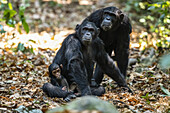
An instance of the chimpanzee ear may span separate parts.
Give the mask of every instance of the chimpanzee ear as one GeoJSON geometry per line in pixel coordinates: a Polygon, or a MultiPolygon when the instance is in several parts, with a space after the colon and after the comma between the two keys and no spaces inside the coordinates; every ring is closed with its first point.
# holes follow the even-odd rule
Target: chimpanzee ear
{"type": "Polygon", "coordinates": [[[80,25],[78,24],[77,23],[75,30],[77,31],[78,30],[80,25]]]}
{"type": "Polygon", "coordinates": [[[101,29],[97,28],[98,36],[100,34],[100,30],[101,29]]]}
{"type": "Polygon", "coordinates": [[[63,67],[63,65],[61,63],[60,66],[61,70],[63,67]]]}
{"type": "Polygon", "coordinates": [[[123,21],[124,15],[122,12],[119,16],[121,21],[123,21]]]}

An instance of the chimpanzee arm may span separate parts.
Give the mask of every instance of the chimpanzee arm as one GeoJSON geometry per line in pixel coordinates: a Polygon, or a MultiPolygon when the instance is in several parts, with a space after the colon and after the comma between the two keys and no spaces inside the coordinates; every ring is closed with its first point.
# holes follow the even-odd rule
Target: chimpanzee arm
{"type": "Polygon", "coordinates": [[[43,91],[50,97],[54,97],[63,98],[67,97],[69,93],[66,91],[61,89],[60,87],[52,85],[51,83],[45,83],[42,88],[43,88],[43,91]]]}
{"type": "Polygon", "coordinates": [[[105,51],[103,42],[98,38],[96,38],[92,46],[92,47],[94,50],[93,55],[94,53],[95,59],[97,63],[103,71],[105,73],[109,76],[114,80],[116,81],[119,86],[122,86],[127,87],[126,81],[125,80],[119,69],[115,66],[114,61],[110,57],[105,51]]]}
{"type": "Polygon", "coordinates": [[[50,79],[51,83],[52,84],[55,86],[59,86],[59,85],[55,76],[51,75],[50,77],[51,81],[50,79]]]}
{"type": "Polygon", "coordinates": [[[81,44],[79,40],[73,37],[70,37],[68,41],[67,41],[68,43],[66,44],[67,46],[65,54],[65,58],[67,59],[68,63],[67,67],[68,73],[67,77],[68,76],[71,76],[68,78],[72,78],[72,82],[76,82],[77,85],[81,92],[81,95],[87,95],[91,94],[90,88],[88,82],[87,77],[87,73],[83,59],[83,56],[81,51],[82,47],[81,49],[81,44]]]}

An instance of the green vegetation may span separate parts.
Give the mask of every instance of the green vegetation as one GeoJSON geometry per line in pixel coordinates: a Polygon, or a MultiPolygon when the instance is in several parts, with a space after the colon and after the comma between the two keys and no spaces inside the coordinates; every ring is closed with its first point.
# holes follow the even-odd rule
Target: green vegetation
{"type": "Polygon", "coordinates": [[[125,10],[130,12],[134,12],[135,10],[135,14],[130,14],[131,18],[132,18],[136,21],[139,21],[143,27],[144,26],[146,28],[147,32],[145,32],[145,33],[141,40],[145,37],[147,38],[147,35],[150,34],[152,35],[152,38],[156,38],[157,40],[156,46],[158,47],[169,48],[170,46],[170,41],[168,38],[170,35],[170,25],[169,27],[170,21],[170,1],[166,0],[149,0],[151,1],[141,0],[138,1],[134,0],[129,0],[126,5],[126,6],[125,10]],[[138,16],[135,15],[138,14],[138,16]]]}
{"type": "MultiPolygon", "coordinates": [[[[6,0],[0,0],[0,10],[4,11],[3,12],[3,15],[0,15],[1,16],[3,17],[0,17],[0,21],[5,21],[5,23],[11,27],[15,27],[15,24],[19,22],[16,21],[16,15],[19,16],[20,20],[18,21],[23,23],[22,24],[24,28],[24,29],[26,32],[27,34],[29,31],[29,27],[26,21],[26,18],[24,17],[24,13],[26,6],[20,6],[19,9],[18,14],[20,15],[17,15],[17,10],[14,10],[12,6],[12,3],[11,3],[6,0]]],[[[4,32],[3,27],[4,26],[0,25],[0,33],[4,33],[5,31],[4,32]]]]}

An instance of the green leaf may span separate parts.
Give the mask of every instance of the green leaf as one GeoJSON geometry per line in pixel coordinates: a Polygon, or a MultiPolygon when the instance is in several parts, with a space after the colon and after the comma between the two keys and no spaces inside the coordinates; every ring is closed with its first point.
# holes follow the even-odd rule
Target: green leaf
{"type": "Polygon", "coordinates": [[[146,96],[140,96],[145,99],[146,99],[146,96]]]}
{"type": "Polygon", "coordinates": [[[148,94],[147,92],[146,97],[148,97],[149,93],[148,94]]]}
{"type": "Polygon", "coordinates": [[[17,49],[18,51],[22,51],[22,53],[25,49],[24,44],[20,43],[19,42],[17,49]]]}
{"type": "Polygon", "coordinates": [[[26,32],[27,33],[29,33],[29,27],[25,20],[25,18],[22,22],[24,29],[26,32]]]}
{"type": "Polygon", "coordinates": [[[19,16],[25,31],[27,32],[25,33],[29,33],[29,27],[24,16],[25,7],[24,6],[20,6],[19,9],[19,16]]]}
{"type": "Polygon", "coordinates": [[[170,96],[170,92],[168,90],[163,87],[163,85],[160,85],[161,88],[163,92],[169,96],[170,96]]]}
{"type": "Polygon", "coordinates": [[[33,55],[34,53],[33,48],[30,48],[30,51],[33,55]]]}
{"type": "Polygon", "coordinates": [[[8,3],[8,6],[11,11],[13,8],[11,3],[8,3]]]}
{"type": "Polygon", "coordinates": [[[19,16],[24,16],[25,8],[24,6],[20,6],[19,9],[19,16]]]}
{"type": "Polygon", "coordinates": [[[0,32],[1,34],[7,32],[5,31],[4,31],[3,27],[0,23],[0,32]]]}
{"type": "Polygon", "coordinates": [[[150,10],[156,9],[155,8],[155,6],[151,6],[147,9],[150,10]]]}
{"type": "Polygon", "coordinates": [[[6,21],[6,24],[10,26],[11,27],[15,27],[16,21],[12,19],[8,19],[10,20],[6,21]]]}
{"type": "Polygon", "coordinates": [[[31,39],[27,40],[34,43],[35,43],[37,42],[31,39]]]}
{"type": "Polygon", "coordinates": [[[9,18],[11,18],[16,14],[18,13],[14,10],[12,10],[6,9],[4,12],[4,16],[8,15],[9,13],[9,18]]]}
{"type": "Polygon", "coordinates": [[[165,16],[165,14],[162,14],[160,17],[160,18],[162,22],[165,16]]]}

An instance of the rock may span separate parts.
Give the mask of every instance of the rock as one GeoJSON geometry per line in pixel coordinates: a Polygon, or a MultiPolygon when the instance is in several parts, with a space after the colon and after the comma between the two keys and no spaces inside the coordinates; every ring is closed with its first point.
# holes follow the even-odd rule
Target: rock
{"type": "MultiPolygon", "coordinates": [[[[83,96],[85,97],[81,97],[73,101],[62,107],[57,107],[53,109],[47,111],[47,113],[65,113],[65,111],[73,111],[74,110],[76,112],[81,112],[87,110],[92,111],[96,110],[94,111],[98,111],[104,113],[118,113],[117,108],[116,110],[115,106],[110,103],[105,101],[93,96],[83,96]]],[[[71,112],[67,112],[69,113],[71,112]]]]}
{"type": "Polygon", "coordinates": [[[36,109],[30,110],[26,107],[22,105],[20,106],[16,109],[13,111],[16,111],[20,113],[43,113],[40,109],[36,109]]]}

